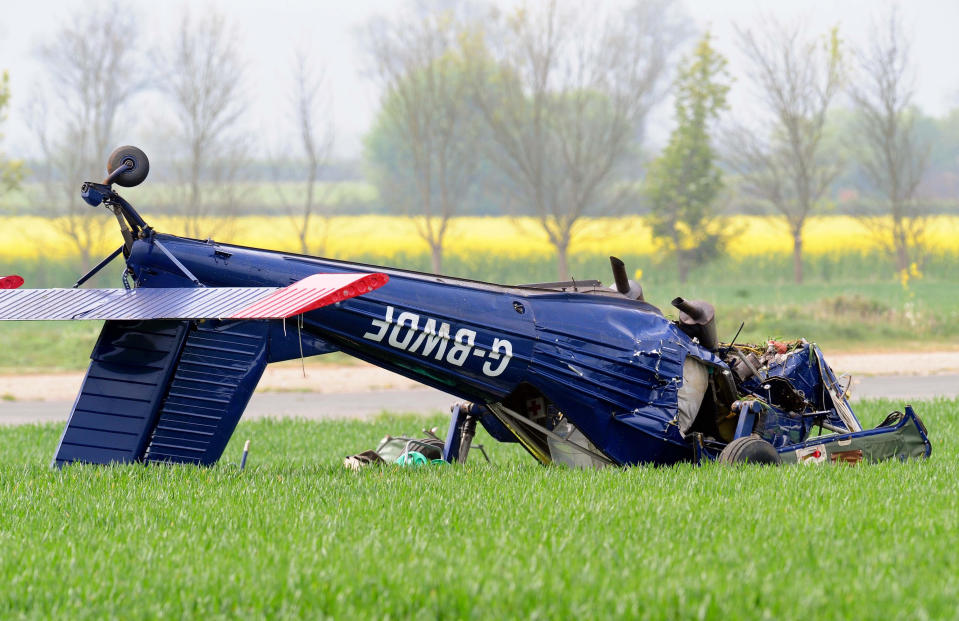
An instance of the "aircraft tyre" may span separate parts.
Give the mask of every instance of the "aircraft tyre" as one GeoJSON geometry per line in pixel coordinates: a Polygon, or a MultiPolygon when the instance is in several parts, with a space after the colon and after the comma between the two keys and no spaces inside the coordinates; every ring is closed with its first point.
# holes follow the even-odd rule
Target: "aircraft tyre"
{"type": "Polygon", "coordinates": [[[112,152],[108,159],[107,172],[111,172],[120,166],[126,160],[132,161],[133,167],[122,173],[116,178],[114,182],[119,185],[125,187],[132,187],[140,184],[145,180],[149,172],[149,161],[145,153],[140,149],[134,146],[120,146],[112,152]]]}
{"type": "Polygon", "coordinates": [[[781,464],[781,457],[772,444],[755,435],[748,435],[734,440],[727,445],[719,455],[718,462],[726,464],[748,463],[755,464],[767,464],[776,465],[781,464]]]}

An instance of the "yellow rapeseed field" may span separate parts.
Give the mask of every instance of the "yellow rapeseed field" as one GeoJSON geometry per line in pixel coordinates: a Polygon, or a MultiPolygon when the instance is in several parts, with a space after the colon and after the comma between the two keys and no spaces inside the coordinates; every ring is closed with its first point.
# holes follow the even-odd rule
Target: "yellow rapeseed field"
{"type": "MultiPolygon", "coordinates": [[[[371,255],[385,258],[426,253],[429,248],[417,233],[415,222],[404,217],[364,215],[335,217],[329,221],[325,247],[319,247],[324,228],[318,222],[313,226],[311,252],[344,259],[371,255]]],[[[446,255],[463,257],[483,253],[520,258],[552,255],[553,251],[542,228],[532,218],[482,217],[461,217],[452,222],[447,236],[446,255]]],[[[26,216],[0,218],[0,259],[33,258],[66,258],[77,254],[76,247],[58,229],[56,220],[26,216]]],[[[591,219],[584,221],[571,249],[571,253],[651,254],[660,247],[641,217],[591,219]]],[[[299,251],[295,225],[284,216],[250,216],[203,222],[201,227],[219,241],[280,250],[299,251]]],[[[807,255],[870,253],[880,249],[874,233],[855,218],[843,216],[821,216],[809,219],[804,236],[804,249],[807,255]]],[[[729,229],[735,233],[736,256],[790,254],[792,247],[791,239],[782,220],[774,217],[736,216],[728,219],[729,229]]],[[[959,253],[959,217],[941,216],[930,220],[926,237],[927,247],[934,253],[959,253]]],[[[114,221],[105,216],[97,220],[95,255],[115,249],[120,240],[114,221]]],[[[185,230],[183,220],[175,217],[152,217],[149,222],[159,231],[181,235],[185,230]]]]}

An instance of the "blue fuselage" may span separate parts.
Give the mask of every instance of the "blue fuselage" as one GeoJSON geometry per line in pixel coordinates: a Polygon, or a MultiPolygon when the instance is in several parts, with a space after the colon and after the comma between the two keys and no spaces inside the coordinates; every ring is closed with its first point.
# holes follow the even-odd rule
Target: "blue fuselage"
{"type": "MultiPolygon", "coordinates": [[[[671,463],[692,457],[675,424],[677,397],[687,354],[724,369],[726,365],[648,305],[606,292],[591,293],[504,286],[386,268],[159,235],[158,239],[204,286],[285,286],[315,273],[382,272],[391,278],[385,286],[369,294],[307,313],[300,332],[292,320],[272,331],[269,361],[289,359],[301,355],[313,355],[337,350],[478,404],[500,402],[522,385],[534,387],[568,417],[600,450],[618,463],[671,463]]],[[[136,241],[127,261],[141,287],[193,286],[181,270],[150,241],[136,241]]]]}

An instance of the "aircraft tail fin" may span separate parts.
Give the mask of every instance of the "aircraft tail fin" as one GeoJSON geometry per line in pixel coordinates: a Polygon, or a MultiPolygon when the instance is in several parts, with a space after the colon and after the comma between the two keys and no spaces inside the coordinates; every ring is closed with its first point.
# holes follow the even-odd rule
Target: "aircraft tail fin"
{"type": "Polygon", "coordinates": [[[266,365],[268,326],[267,322],[206,322],[200,325],[187,321],[154,321],[107,321],[91,356],[91,364],[55,454],[54,465],[59,466],[76,461],[99,464],[151,461],[176,462],[209,465],[219,459],[266,365]]]}

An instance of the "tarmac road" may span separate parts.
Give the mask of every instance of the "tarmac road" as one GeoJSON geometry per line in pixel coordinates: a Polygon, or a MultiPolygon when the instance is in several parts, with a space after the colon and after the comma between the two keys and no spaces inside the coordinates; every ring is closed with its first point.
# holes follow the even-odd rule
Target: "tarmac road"
{"type": "Polygon", "coordinates": [[[931,399],[936,397],[955,398],[959,397],[959,375],[950,374],[914,376],[871,376],[854,379],[851,400],[883,398],[902,401],[931,399]]]}
{"type": "MultiPolygon", "coordinates": [[[[454,396],[428,388],[382,389],[370,391],[329,393],[309,392],[259,392],[254,395],[244,415],[248,419],[268,416],[316,419],[359,419],[375,417],[385,411],[421,414],[448,412],[450,405],[457,400],[454,396]]],[[[868,376],[854,379],[852,400],[878,398],[886,398],[907,402],[939,397],[954,398],[959,397],[959,373],[920,376],[894,375],[868,376]]],[[[0,424],[19,424],[66,420],[73,401],[50,401],[18,400],[14,401],[0,401],[0,424]]]]}

